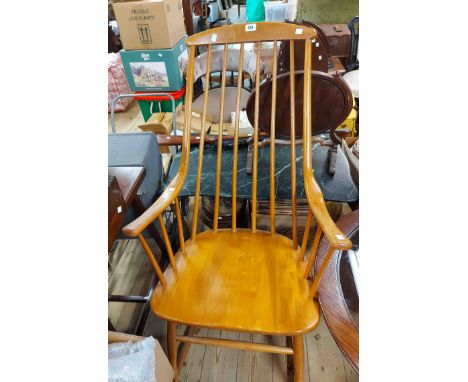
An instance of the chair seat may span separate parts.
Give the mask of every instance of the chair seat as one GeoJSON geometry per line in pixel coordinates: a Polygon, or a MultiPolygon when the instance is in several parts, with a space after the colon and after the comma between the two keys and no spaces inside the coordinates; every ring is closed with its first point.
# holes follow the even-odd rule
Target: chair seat
{"type": "Polygon", "coordinates": [[[164,274],[167,281],[166,288],[160,282],[155,290],[151,302],[151,308],[156,315],[163,319],[189,325],[226,330],[245,331],[269,334],[293,335],[306,333],[314,329],[319,321],[319,306],[310,296],[311,282],[303,277],[306,263],[302,261],[298,262],[299,250],[293,250],[291,240],[283,236],[261,231],[254,233],[247,229],[238,229],[235,233],[230,230],[208,231],[198,235],[195,242],[186,241],[185,253],[180,252],[176,254],[177,273],[169,266],[164,274]]]}

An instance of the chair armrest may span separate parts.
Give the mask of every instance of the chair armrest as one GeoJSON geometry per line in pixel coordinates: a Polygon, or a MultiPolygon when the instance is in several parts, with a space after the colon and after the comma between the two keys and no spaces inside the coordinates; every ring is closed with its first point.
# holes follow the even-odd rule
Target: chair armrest
{"type": "Polygon", "coordinates": [[[183,186],[186,175],[182,169],[178,169],[180,170],[159,197],[145,212],[136,219],[125,226],[122,230],[125,235],[132,237],[138,236],[143,230],[163,213],[166,209],[176,198],[183,186]]]}
{"type": "Polygon", "coordinates": [[[351,241],[346,237],[331,218],[325,203],[322,192],[315,179],[313,172],[304,174],[304,185],[308,202],[313,214],[332,247],[336,249],[345,250],[350,249],[352,245],[351,241]]]}

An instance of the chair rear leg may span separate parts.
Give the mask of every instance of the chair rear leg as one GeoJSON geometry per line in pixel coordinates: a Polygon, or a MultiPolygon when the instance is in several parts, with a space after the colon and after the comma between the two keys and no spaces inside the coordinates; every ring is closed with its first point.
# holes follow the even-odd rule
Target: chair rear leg
{"type": "Polygon", "coordinates": [[[292,336],[293,349],[294,377],[294,382],[303,382],[304,354],[304,347],[303,336],[302,335],[298,336],[292,336]]]}
{"type": "Polygon", "coordinates": [[[176,333],[177,323],[167,321],[167,344],[169,359],[172,366],[174,370],[174,377],[173,382],[178,382],[178,378],[177,357],[177,350],[176,333]]]}
{"type": "MultiPolygon", "coordinates": [[[[286,355],[287,361],[287,373],[288,381],[292,380],[293,372],[294,368],[293,363],[293,356],[291,355],[286,355]]],[[[287,336],[286,338],[287,344],[288,347],[292,348],[292,338],[291,336],[287,336]]]]}

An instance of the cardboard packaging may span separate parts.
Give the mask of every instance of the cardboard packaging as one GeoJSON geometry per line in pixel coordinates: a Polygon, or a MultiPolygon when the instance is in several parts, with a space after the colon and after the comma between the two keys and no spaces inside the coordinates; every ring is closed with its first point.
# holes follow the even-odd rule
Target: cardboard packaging
{"type": "MultiPolygon", "coordinates": [[[[191,127],[191,131],[200,134],[202,129],[203,121],[203,112],[200,110],[196,110],[192,108],[191,127]]],[[[176,126],[178,130],[183,131],[185,122],[185,105],[179,105],[176,109],[176,126]]],[[[205,132],[208,132],[211,126],[212,126],[212,122],[213,118],[211,114],[207,112],[206,114],[205,127],[205,132]]]]}
{"type": "Polygon", "coordinates": [[[188,54],[185,42],[187,36],[184,36],[176,45],[169,49],[149,50],[123,50],[120,52],[130,89],[133,91],[141,91],[145,92],[156,91],[179,91],[184,85],[184,69],[188,61],[188,54]]]}
{"type": "MultiPolygon", "coordinates": [[[[159,343],[156,340],[155,347],[155,377],[158,382],[172,382],[174,371],[169,362],[164,352],[159,343]]],[[[108,344],[120,342],[138,341],[144,338],[142,337],[116,332],[108,331],[108,344]]]]}
{"type": "Polygon", "coordinates": [[[186,34],[183,15],[182,5],[180,0],[138,0],[134,1],[120,0],[113,0],[113,7],[120,33],[120,37],[125,50],[166,49],[172,47],[186,34]]]}

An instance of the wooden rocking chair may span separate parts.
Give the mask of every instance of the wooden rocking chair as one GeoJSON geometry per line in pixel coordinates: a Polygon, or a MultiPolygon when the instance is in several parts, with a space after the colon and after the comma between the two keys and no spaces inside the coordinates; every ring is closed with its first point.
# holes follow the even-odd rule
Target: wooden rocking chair
{"type": "MultiPolygon", "coordinates": [[[[182,156],[179,172],[159,198],[146,212],[123,229],[125,234],[139,238],[154,267],[160,282],[156,288],[151,301],[152,311],[159,317],[167,321],[168,350],[171,363],[175,370],[174,380],[178,380],[178,371],[191,343],[247,350],[292,355],[294,367],[294,381],[303,381],[304,349],[303,336],[318,325],[320,313],[315,297],[322,276],[335,250],[351,249],[351,243],[335,225],[329,215],[320,189],[314,178],[312,162],[311,42],[317,37],[314,29],[293,24],[263,22],[259,23],[229,25],[190,36],[186,42],[189,49],[185,127],[183,135],[182,156]],[[270,143],[270,232],[257,229],[258,132],[260,81],[260,55],[257,62],[252,181],[252,202],[251,229],[236,228],[236,213],[232,213],[232,229],[218,229],[218,219],[221,175],[222,135],[218,136],[214,223],[213,230],[197,233],[205,129],[201,128],[197,174],[196,192],[190,238],[184,240],[178,196],[188,173],[191,137],[190,124],[193,90],[193,74],[196,46],[207,45],[207,67],[210,67],[212,44],[221,44],[224,48],[224,59],[221,96],[223,100],[226,83],[226,60],[228,44],[241,43],[238,73],[242,73],[244,43],[255,42],[260,52],[260,42],[290,40],[291,79],[290,84],[291,140],[292,240],[275,233],[275,145],[270,143]],[[296,215],[296,172],[294,46],[295,39],[305,41],[303,129],[302,137],[304,186],[310,207],[301,247],[298,243],[296,215]],[[204,328],[288,337],[288,347],[195,336],[195,328],[204,328]],[[142,234],[143,230],[156,219],[159,221],[171,263],[163,274],[142,234]],[[177,215],[180,248],[174,256],[163,221],[162,212],[171,205],[177,215]],[[314,280],[309,280],[317,248],[323,232],[330,245],[327,255],[314,280]],[[309,258],[304,257],[313,216],[318,221],[318,227],[309,258]],[[176,335],[176,324],[186,324],[190,329],[187,335],[176,335]],[[177,343],[184,343],[177,361],[177,343]]],[[[275,105],[282,100],[276,89],[278,48],[275,42],[270,142],[275,142],[275,105]]],[[[232,210],[236,211],[236,191],[239,121],[236,117],[233,151],[232,190],[232,210]]],[[[242,80],[237,85],[237,113],[239,113],[242,80]]],[[[220,115],[223,115],[224,102],[220,103],[220,115]]],[[[207,108],[205,88],[204,121],[207,108]]],[[[229,176],[223,175],[223,182],[229,181],[229,176]]]]}

